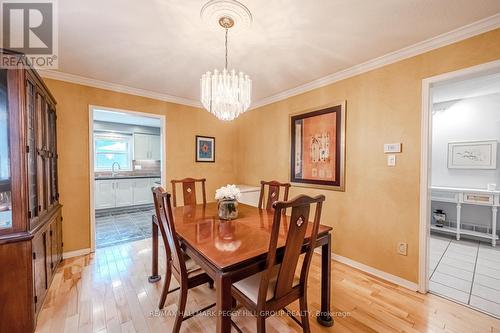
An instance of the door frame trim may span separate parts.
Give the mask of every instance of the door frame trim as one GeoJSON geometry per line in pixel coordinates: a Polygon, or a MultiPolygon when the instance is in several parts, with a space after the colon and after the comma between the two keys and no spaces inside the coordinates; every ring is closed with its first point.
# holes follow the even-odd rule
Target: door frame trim
{"type": "Polygon", "coordinates": [[[454,71],[431,77],[422,80],[422,102],[421,125],[420,191],[419,242],[419,254],[418,291],[422,293],[427,293],[429,282],[428,276],[429,266],[428,261],[429,257],[430,217],[429,211],[430,207],[430,186],[431,166],[432,124],[431,109],[432,93],[431,88],[437,84],[463,80],[472,77],[486,75],[500,71],[500,60],[496,60],[478,65],[454,71]]]}
{"type": "Polygon", "coordinates": [[[133,115],[144,116],[152,118],[156,118],[160,120],[161,142],[161,182],[165,184],[166,178],[166,165],[165,161],[166,153],[166,116],[152,113],[142,112],[132,110],[108,107],[97,105],[89,104],[89,177],[90,222],[90,238],[91,242],[90,251],[95,253],[95,216],[94,193],[95,188],[94,183],[95,174],[94,169],[94,140],[93,136],[94,128],[93,123],[94,119],[94,109],[108,111],[125,113],[133,115]]]}

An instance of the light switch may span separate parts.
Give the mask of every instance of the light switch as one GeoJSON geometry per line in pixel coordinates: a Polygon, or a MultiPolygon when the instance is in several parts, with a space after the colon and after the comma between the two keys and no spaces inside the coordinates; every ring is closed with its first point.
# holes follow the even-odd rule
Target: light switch
{"type": "Polygon", "coordinates": [[[396,155],[392,154],[388,155],[387,156],[387,165],[393,167],[396,165],[396,155]]]}
{"type": "Polygon", "coordinates": [[[400,143],[392,143],[390,144],[384,144],[384,153],[400,153],[402,150],[402,144],[400,143]]]}

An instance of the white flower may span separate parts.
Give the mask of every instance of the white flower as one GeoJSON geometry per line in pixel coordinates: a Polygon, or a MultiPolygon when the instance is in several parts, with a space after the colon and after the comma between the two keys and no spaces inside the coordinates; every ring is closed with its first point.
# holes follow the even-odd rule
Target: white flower
{"type": "Polygon", "coordinates": [[[228,185],[224,187],[222,187],[216,190],[215,199],[218,200],[239,200],[241,196],[241,192],[240,192],[239,188],[236,187],[236,185],[228,185]]]}

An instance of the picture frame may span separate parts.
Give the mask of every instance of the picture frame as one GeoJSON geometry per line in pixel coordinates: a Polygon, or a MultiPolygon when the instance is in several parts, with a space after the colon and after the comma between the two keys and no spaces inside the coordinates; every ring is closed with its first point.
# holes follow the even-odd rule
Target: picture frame
{"type": "Polygon", "coordinates": [[[497,161],[497,148],[498,144],[497,140],[488,140],[484,141],[454,142],[448,143],[448,169],[496,169],[497,161]]]}
{"type": "Polygon", "coordinates": [[[290,116],[290,182],[295,186],[325,189],[339,191],[345,191],[345,152],[346,102],[342,101],[312,109],[306,110],[290,116]]]}
{"type": "Polygon", "coordinates": [[[213,163],[215,162],[215,137],[202,136],[196,135],[195,140],[195,158],[196,162],[200,162],[213,163]]]}

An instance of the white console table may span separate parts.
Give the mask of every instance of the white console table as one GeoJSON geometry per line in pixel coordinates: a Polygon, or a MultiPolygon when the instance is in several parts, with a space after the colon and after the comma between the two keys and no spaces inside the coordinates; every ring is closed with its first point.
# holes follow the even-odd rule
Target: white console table
{"type": "Polygon", "coordinates": [[[456,228],[447,227],[445,226],[441,227],[431,226],[432,230],[448,233],[456,235],[456,239],[459,240],[461,235],[468,235],[490,240],[493,247],[496,246],[496,242],[499,238],[496,233],[497,219],[497,212],[500,205],[500,191],[492,191],[477,189],[456,188],[444,187],[431,187],[431,199],[432,201],[453,203],[456,204],[456,211],[457,215],[456,228]],[[491,207],[492,214],[491,223],[491,233],[486,233],[461,229],[461,212],[463,204],[486,206],[491,207]]]}

